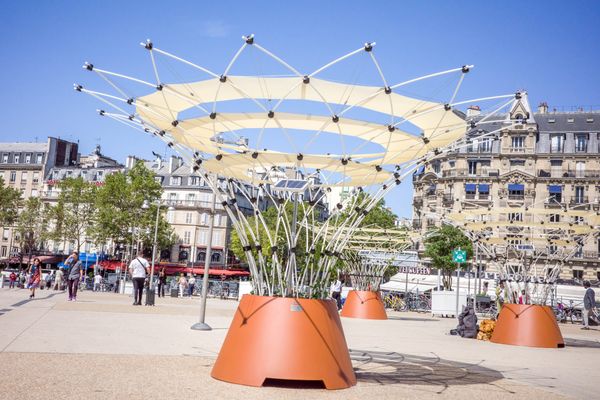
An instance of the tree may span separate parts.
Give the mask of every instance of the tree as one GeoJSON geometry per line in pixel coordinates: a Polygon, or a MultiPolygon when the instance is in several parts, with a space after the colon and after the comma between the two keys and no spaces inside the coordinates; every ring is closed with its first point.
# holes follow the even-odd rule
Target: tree
{"type": "MultiPolygon", "coordinates": [[[[94,240],[98,243],[104,243],[111,241],[115,244],[129,244],[134,237],[134,230],[138,230],[135,238],[142,241],[146,247],[152,246],[156,213],[156,202],[162,194],[162,187],[155,179],[154,173],[146,167],[143,162],[139,161],[126,173],[117,173],[107,176],[104,185],[97,190],[96,197],[96,222],[93,232],[94,240]],[[151,206],[146,209],[141,208],[145,201],[151,206]]],[[[161,215],[159,222],[159,244],[167,246],[173,243],[174,238],[173,231],[161,215]]]]}
{"type": "Polygon", "coordinates": [[[429,232],[428,236],[425,240],[425,249],[424,256],[431,258],[431,265],[435,268],[442,270],[444,288],[449,291],[452,287],[452,273],[456,270],[457,265],[452,259],[452,251],[459,248],[467,252],[467,258],[471,257],[473,253],[471,240],[463,234],[461,230],[455,227],[449,225],[445,225],[429,232]]]}
{"type": "Polygon", "coordinates": [[[53,240],[68,240],[76,243],[76,250],[81,251],[81,242],[83,238],[88,236],[94,229],[94,225],[96,214],[96,200],[97,186],[91,182],[87,182],[81,177],[76,178],[67,178],[59,183],[60,193],[57,204],[49,211],[50,215],[49,217],[53,224],[53,228],[50,235],[53,240]]]}
{"type": "Polygon", "coordinates": [[[19,241],[21,249],[21,254],[29,254],[29,262],[31,262],[31,258],[34,251],[42,247],[44,240],[46,239],[47,225],[45,206],[38,197],[30,197],[25,201],[24,206],[19,215],[17,222],[17,230],[19,237],[19,241]]]}
{"type": "Polygon", "coordinates": [[[21,202],[21,193],[19,190],[9,187],[5,187],[4,180],[0,175],[0,226],[5,227],[14,225],[18,217],[18,212],[21,202]]]}
{"type": "MultiPolygon", "coordinates": [[[[359,226],[364,227],[371,226],[385,229],[394,228],[397,217],[390,209],[385,206],[385,200],[381,198],[362,220],[359,226]]],[[[360,192],[356,201],[356,204],[364,204],[369,194],[364,192],[360,192]]],[[[338,220],[341,222],[345,221],[351,210],[344,210],[340,219],[338,220]]]]}

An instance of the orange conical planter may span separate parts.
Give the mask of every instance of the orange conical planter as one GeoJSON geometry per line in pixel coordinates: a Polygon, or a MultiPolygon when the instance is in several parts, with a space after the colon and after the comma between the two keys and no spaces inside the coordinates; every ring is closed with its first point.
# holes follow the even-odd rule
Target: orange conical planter
{"type": "Polygon", "coordinates": [[[239,305],[211,374],[213,378],[233,383],[254,386],[262,386],[266,379],[308,381],[321,381],[327,389],[339,389],[351,387],[357,383],[335,302],[331,300],[303,299],[244,295],[239,305]]]}
{"type": "Polygon", "coordinates": [[[547,306],[537,305],[504,304],[495,327],[491,338],[491,342],[502,344],[535,347],[551,348],[564,347],[564,341],[554,314],[551,308],[547,306]]]}
{"type": "Polygon", "coordinates": [[[345,317],[367,319],[387,320],[387,316],[384,303],[379,292],[367,291],[361,291],[351,290],[347,297],[341,312],[341,316],[345,317]]]}

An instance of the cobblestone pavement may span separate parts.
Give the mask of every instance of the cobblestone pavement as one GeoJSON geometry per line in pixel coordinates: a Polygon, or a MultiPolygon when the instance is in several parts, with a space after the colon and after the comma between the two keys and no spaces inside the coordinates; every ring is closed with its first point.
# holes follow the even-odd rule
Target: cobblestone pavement
{"type": "Polygon", "coordinates": [[[499,345],[447,335],[455,320],[431,318],[428,314],[392,313],[387,321],[342,320],[358,380],[357,386],[343,391],[327,391],[319,388],[277,387],[252,388],[221,382],[210,378],[210,370],[224,338],[237,304],[233,301],[210,299],[208,305],[207,321],[214,329],[208,333],[188,329],[198,319],[199,299],[158,298],[156,307],[133,307],[128,296],[104,293],[81,292],[78,302],[67,302],[64,292],[38,291],[36,299],[29,301],[25,290],[0,289],[0,399],[106,399],[203,398],[298,399],[433,398],[522,399],[597,398],[597,361],[600,355],[600,330],[581,331],[578,326],[561,325],[568,346],[564,349],[538,349],[499,345]]]}

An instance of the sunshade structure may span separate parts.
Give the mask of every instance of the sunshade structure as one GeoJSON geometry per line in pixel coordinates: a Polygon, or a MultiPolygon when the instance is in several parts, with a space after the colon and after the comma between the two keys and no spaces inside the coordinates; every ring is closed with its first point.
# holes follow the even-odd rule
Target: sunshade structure
{"type": "Polygon", "coordinates": [[[500,102],[501,109],[520,93],[470,100],[458,100],[459,89],[472,66],[466,65],[393,84],[388,81],[374,54],[374,43],[369,43],[310,72],[294,67],[256,42],[254,36],[244,36],[242,45],[220,73],[157,48],[150,40],[142,44],[149,54],[152,67],[152,78],[140,79],[102,69],[87,62],[84,68],[98,75],[111,87],[114,93],[104,93],[75,85],[75,90],[91,95],[110,107],[98,113],[161,139],[190,162],[196,172],[206,180],[227,212],[243,246],[244,255],[250,265],[255,294],[311,298],[325,296],[335,259],[341,254],[354,230],[382,197],[420,165],[458,146],[465,145],[461,140],[467,129],[486,122],[484,118],[476,122],[468,120],[458,107],[476,101],[500,102]],[[369,62],[371,78],[380,81],[376,86],[323,78],[324,74],[358,56],[369,62]],[[283,70],[278,74],[234,74],[235,67],[246,53],[275,64],[283,70]],[[451,82],[446,99],[434,101],[422,96],[404,94],[416,84],[442,78],[451,82]],[[192,70],[198,79],[171,83],[164,81],[159,59],[192,70]],[[337,187],[352,188],[355,193],[366,192],[368,196],[354,196],[338,203],[334,212],[323,213],[328,192],[337,187]],[[277,210],[277,224],[269,224],[263,216],[265,201],[277,210]],[[121,86],[121,82],[136,86],[143,94],[136,96],[121,86]],[[324,241],[331,226],[342,227],[324,241]],[[216,175],[227,178],[226,184],[220,184],[216,175]],[[315,221],[324,222],[314,231],[315,221]]]}
{"type": "Polygon", "coordinates": [[[476,245],[499,269],[501,278],[506,280],[507,301],[516,302],[524,290],[530,304],[546,304],[552,292],[564,264],[580,250],[585,242],[593,238],[600,224],[600,217],[594,211],[565,209],[561,210],[542,208],[535,205],[523,208],[501,207],[491,208],[465,209],[440,215],[443,220],[460,228],[471,237],[476,245]]]}
{"type": "MultiPolygon", "coordinates": [[[[320,380],[329,389],[349,387],[356,382],[335,304],[326,298],[337,260],[356,229],[381,198],[420,165],[458,146],[467,128],[486,121],[471,122],[457,109],[460,105],[485,99],[458,101],[457,96],[462,83],[471,66],[467,65],[394,84],[389,83],[374,54],[374,43],[369,43],[312,71],[302,71],[263,47],[251,35],[243,38],[243,44],[219,73],[159,49],[150,40],[142,44],[149,54],[152,68],[151,79],[140,79],[101,69],[89,63],[83,67],[95,73],[113,89],[113,94],[93,91],[76,84],[75,90],[91,95],[111,108],[98,113],[162,140],[189,162],[195,172],[202,176],[226,211],[235,229],[251,273],[254,294],[243,296],[212,372],[213,377],[230,382],[259,386],[267,379],[320,380]],[[370,65],[370,74],[376,85],[325,76],[343,64],[358,57],[370,65]],[[441,77],[453,79],[448,94],[441,100],[431,100],[425,95],[408,95],[407,89],[418,83],[441,77]],[[167,83],[159,58],[194,71],[192,79],[167,83]],[[328,194],[337,191],[356,194],[334,201],[333,207],[327,207],[328,194]],[[233,72],[245,55],[254,57],[245,69],[237,74],[233,72]],[[141,87],[143,92],[139,97],[120,85],[121,81],[141,87]],[[262,71],[263,62],[274,64],[279,70],[262,71]]],[[[521,95],[517,94],[487,98],[496,102],[521,95]]]]}

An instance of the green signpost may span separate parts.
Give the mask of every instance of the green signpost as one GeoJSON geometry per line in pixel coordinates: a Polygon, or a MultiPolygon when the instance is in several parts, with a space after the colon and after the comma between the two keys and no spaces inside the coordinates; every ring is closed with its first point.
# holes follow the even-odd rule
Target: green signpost
{"type": "Polygon", "coordinates": [[[466,263],[467,259],[467,252],[459,247],[459,248],[452,251],[452,255],[453,261],[457,263],[457,272],[456,303],[456,307],[455,314],[457,319],[459,315],[459,295],[460,285],[459,287],[460,281],[460,263],[466,263]]]}

